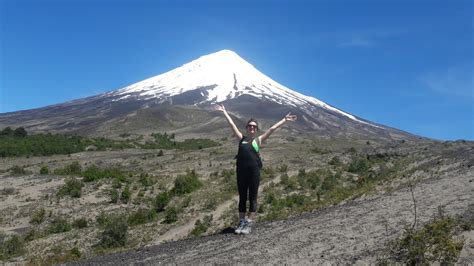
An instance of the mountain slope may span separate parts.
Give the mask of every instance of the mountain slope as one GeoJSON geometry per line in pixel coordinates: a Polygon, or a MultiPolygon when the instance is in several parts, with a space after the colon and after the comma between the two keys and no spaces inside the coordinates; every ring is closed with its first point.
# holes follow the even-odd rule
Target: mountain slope
{"type": "MultiPolygon", "coordinates": [[[[98,257],[72,264],[87,265],[141,264],[145,265],[164,264],[271,264],[314,265],[326,263],[333,264],[375,264],[378,257],[384,257],[384,243],[400,234],[403,227],[413,221],[413,200],[409,189],[405,187],[396,191],[373,196],[294,217],[287,220],[257,224],[251,234],[246,236],[236,236],[232,232],[167,243],[143,248],[137,250],[98,257]]],[[[418,225],[425,223],[438,213],[438,206],[444,207],[448,215],[473,217],[474,205],[469,196],[472,191],[470,184],[474,175],[473,170],[468,168],[467,172],[459,173],[452,172],[447,175],[432,177],[417,184],[413,189],[416,200],[418,225]]],[[[469,263],[474,262],[472,257],[461,259],[469,263]]]]}

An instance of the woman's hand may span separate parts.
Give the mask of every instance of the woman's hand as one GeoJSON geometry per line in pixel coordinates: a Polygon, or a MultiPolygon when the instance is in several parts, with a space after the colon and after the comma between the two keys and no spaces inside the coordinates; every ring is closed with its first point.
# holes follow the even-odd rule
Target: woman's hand
{"type": "Polygon", "coordinates": [[[215,109],[218,111],[225,112],[226,111],[224,105],[222,104],[216,104],[215,109]]]}
{"type": "Polygon", "coordinates": [[[285,121],[294,121],[298,118],[297,117],[296,115],[291,115],[293,114],[289,113],[285,116],[284,120],[285,118],[285,121]]]}

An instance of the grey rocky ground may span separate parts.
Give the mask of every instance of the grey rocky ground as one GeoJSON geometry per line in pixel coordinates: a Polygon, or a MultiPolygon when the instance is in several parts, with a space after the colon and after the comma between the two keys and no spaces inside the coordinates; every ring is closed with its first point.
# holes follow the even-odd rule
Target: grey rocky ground
{"type": "MultiPolygon", "coordinates": [[[[235,235],[228,229],[219,234],[204,237],[182,240],[143,248],[133,251],[96,257],[85,261],[75,262],[83,265],[124,264],[210,264],[248,263],[263,264],[319,264],[323,263],[340,264],[364,264],[375,263],[378,257],[384,256],[386,241],[400,235],[404,227],[415,220],[412,196],[409,187],[402,187],[396,190],[358,199],[281,221],[260,223],[254,226],[254,231],[248,236],[235,235]]],[[[416,201],[417,223],[422,225],[438,213],[439,206],[443,208],[448,215],[461,215],[473,217],[474,207],[474,169],[470,167],[425,179],[417,183],[413,190],[416,201]]],[[[466,244],[459,261],[465,264],[473,264],[474,260],[472,252],[468,247],[473,245],[472,239],[466,239],[466,244]]],[[[472,236],[472,231],[465,234],[472,236]]]]}

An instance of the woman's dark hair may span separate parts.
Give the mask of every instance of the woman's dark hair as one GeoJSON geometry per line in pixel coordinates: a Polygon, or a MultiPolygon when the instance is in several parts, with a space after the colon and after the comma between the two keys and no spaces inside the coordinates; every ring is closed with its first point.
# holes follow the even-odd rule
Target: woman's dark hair
{"type": "Polygon", "coordinates": [[[251,117],[247,123],[247,127],[249,123],[252,122],[256,123],[257,127],[258,130],[258,123],[256,119],[252,118],[251,117]]]}

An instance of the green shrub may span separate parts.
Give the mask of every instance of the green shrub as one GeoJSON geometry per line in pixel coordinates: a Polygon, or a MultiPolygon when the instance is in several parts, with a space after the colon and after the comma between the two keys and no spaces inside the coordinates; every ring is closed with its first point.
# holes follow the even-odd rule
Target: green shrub
{"type": "Polygon", "coordinates": [[[110,217],[112,217],[104,212],[100,213],[96,218],[96,222],[100,225],[98,226],[105,227],[110,221],[110,217]]]}
{"type": "Polygon", "coordinates": [[[139,180],[143,187],[146,187],[144,188],[151,186],[153,182],[152,183],[152,179],[149,176],[149,175],[145,173],[141,173],[139,177],[139,180]]]}
{"type": "Polygon", "coordinates": [[[411,228],[406,228],[404,234],[398,239],[393,242],[391,250],[394,250],[392,257],[398,262],[412,265],[427,264],[435,262],[440,262],[442,265],[456,263],[459,254],[463,246],[463,238],[456,238],[456,222],[453,218],[441,216],[437,216],[434,220],[424,225],[420,230],[414,230],[411,228]]]}
{"type": "Polygon", "coordinates": [[[66,232],[71,230],[71,224],[65,219],[59,216],[57,216],[53,218],[49,226],[48,231],[50,233],[59,233],[66,232]]]}
{"type": "Polygon", "coordinates": [[[90,182],[105,178],[113,178],[116,180],[121,181],[125,181],[126,179],[126,173],[119,169],[115,168],[108,168],[102,169],[94,165],[90,165],[81,175],[85,178],[84,179],[85,182],[90,182]]]}
{"type": "Polygon", "coordinates": [[[68,164],[65,168],[65,174],[68,175],[77,175],[81,173],[81,169],[82,169],[81,165],[76,160],[69,165],[68,164]]]}
{"type": "Polygon", "coordinates": [[[41,233],[34,228],[30,228],[24,236],[24,238],[23,236],[24,241],[29,242],[34,240],[35,239],[40,237],[41,235],[41,233]]]}
{"type": "Polygon", "coordinates": [[[173,192],[178,195],[189,193],[201,187],[202,183],[200,182],[196,173],[193,169],[192,171],[186,171],[188,172],[184,175],[178,175],[178,176],[175,180],[174,185],[173,192]]]}
{"type": "Polygon", "coordinates": [[[14,132],[12,128],[11,127],[7,127],[5,128],[1,131],[0,132],[0,136],[13,136],[13,132],[14,132]]]}
{"type": "Polygon", "coordinates": [[[155,198],[153,202],[153,205],[156,211],[160,212],[164,210],[168,203],[170,202],[171,198],[170,193],[165,191],[158,194],[155,198]]]}
{"type": "Polygon", "coordinates": [[[178,217],[178,209],[175,207],[171,207],[166,210],[165,220],[164,218],[164,223],[169,224],[171,224],[177,221],[178,217]]]}
{"type": "Polygon", "coordinates": [[[86,147],[93,145],[97,147],[98,150],[113,149],[121,149],[134,147],[134,145],[123,141],[108,140],[104,138],[91,139],[78,136],[73,136],[54,134],[42,134],[28,135],[19,128],[14,131],[10,129],[8,130],[4,129],[5,134],[0,134],[0,157],[19,156],[46,156],[56,154],[69,154],[84,151],[86,147]]]}
{"type": "Polygon", "coordinates": [[[42,166],[40,170],[40,174],[43,175],[49,174],[49,168],[46,166],[42,166]]]}
{"type": "Polygon", "coordinates": [[[98,246],[105,248],[125,246],[127,238],[127,234],[128,226],[126,217],[123,215],[114,215],[109,217],[106,222],[104,231],[100,234],[100,241],[98,246]]]}
{"type": "Polygon", "coordinates": [[[69,254],[70,252],[70,255],[76,258],[80,258],[82,255],[82,253],[80,251],[78,247],[74,247],[70,250],[69,254]]]}
{"type": "Polygon", "coordinates": [[[16,137],[22,138],[26,137],[28,133],[27,132],[23,127],[19,127],[14,130],[13,135],[16,137]]]}
{"type": "Polygon", "coordinates": [[[78,198],[81,197],[82,189],[83,185],[82,181],[77,179],[73,177],[66,178],[65,185],[62,186],[58,192],[58,196],[62,197],[63,196],[68,195],[74,198],[78,198]]]}
{"type": "Polygon", "coordinates": [[[21,255],[25,252],[24,246],[24,242],[19,236],[15,235],[14,235],[5,241],[0,241],[0,259],[7,259],[20,256],[21,255]]]}
{"type": "Polygon", "coordinates": [[[110,201],[112,203],[116,203],[118,202],[119,194],[117,190],[118,189],[112,189],[109,191],[110,201]]]}
{"type": "Polygon", "coordinates": [[[338,181],[335,175],[330,174],[332,173],[327,173],[325,176],[323,181],[321,185],[321,190],[324,191],[330,191],[336,187],[338,183],[338,181]]]}
{"type": "Polygon", "coordinates": [[[191,234],[195,236],[199,236],[205,233],[211,225],[213,217],[211,216],[213,215],[208,215],[204,217],[203,221],[202,222],[199,218],[195,223],[195,226],[191,232],[191,234]]]}
{"type": "Polygon", "coordinates": [[[124,189],[121,194],[121,201],[124,203],[128,203],[130,201],[131,197],[131,193],[128,184],[124,189]]]}
{"type": "Polygon", "coordinates": [[[88,226],[88,222],[87,219],[82,217],[83,218],[81,218],[74,220],[72,225],[75,229],[76,228],[82,229],[80,228],[86,228],[88,226]]]}
{"type": "Polygon", "coordinates": [[[136,225],[143,224],[154,221],[156,219],[157,215],[156,211],[152,209],[139,209],[139,210],[129,215],[128,220],[128,224],[131,225],[136,225]]]}
{"type": "Polygon", "coordinates": [[[39,225],[40,224],[44,221],[46,212],[44,208],[41,208],[33,213],[30,219],[30,223],[39,225]]]}
{"type": "Polygon", "coordinates": [[[369,163],[367,159],[365,158],[357,158],[351,162],[348,168],[348,172],[355,173],[365,173],[369,168],[369,163]]]}

